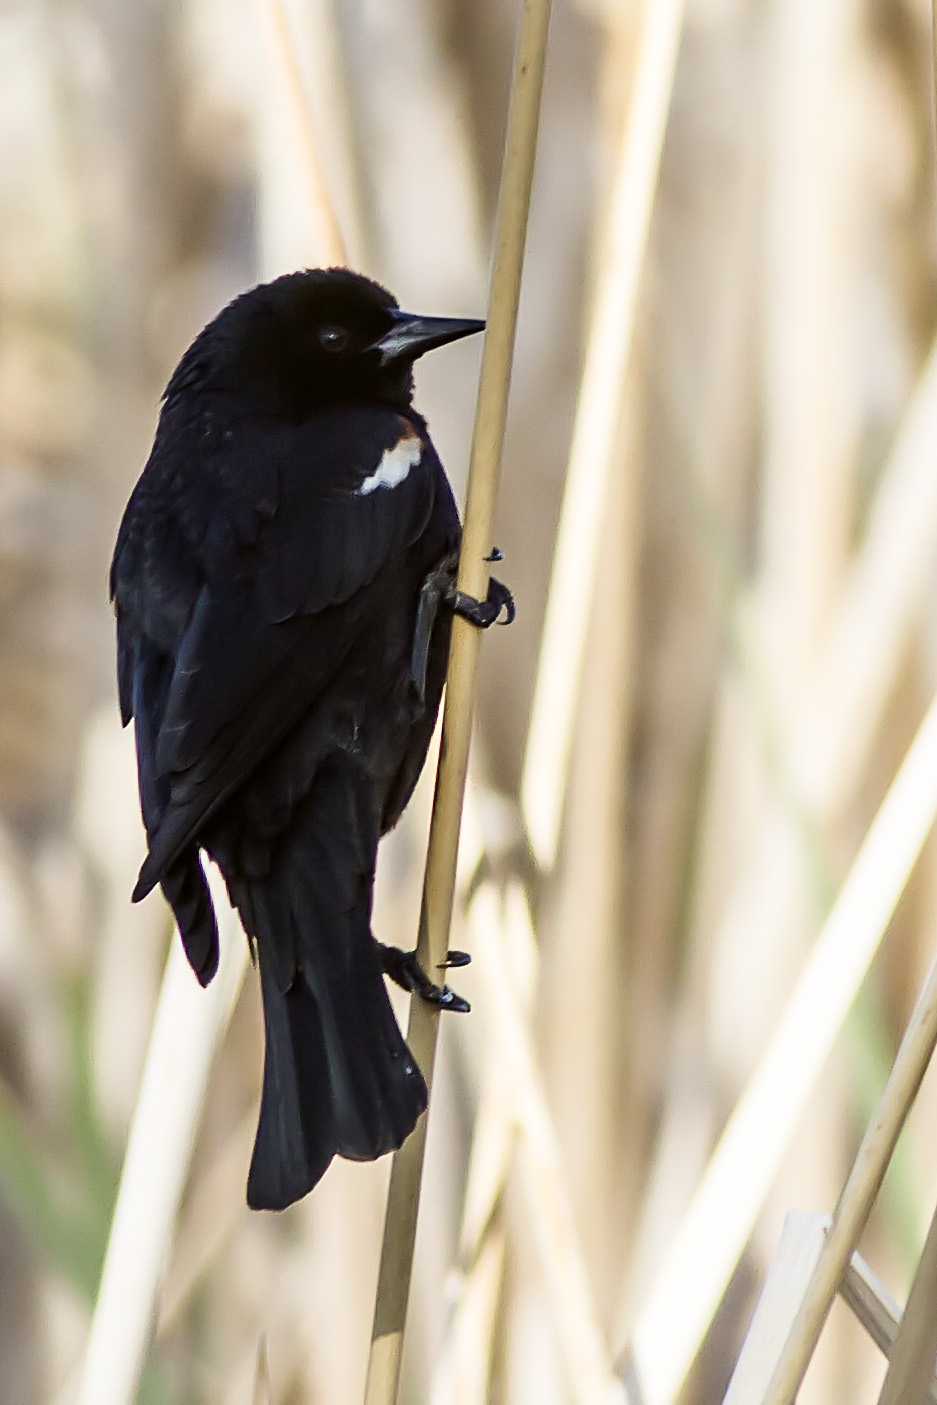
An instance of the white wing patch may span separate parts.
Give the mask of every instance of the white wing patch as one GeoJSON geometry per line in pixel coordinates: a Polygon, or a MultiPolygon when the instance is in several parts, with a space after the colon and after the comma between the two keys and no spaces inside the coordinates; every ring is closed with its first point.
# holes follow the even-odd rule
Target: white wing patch
{"type": "Polygon", "coordinates": [[[407,477],[411,469],[419,463],[423,452],[423,444],[418,438],[409,435],[402,438],[392,447],[385,451],[377,468],[373,474],[364,479],[355,491],[355,495],[367,495],[381,488],[391,489],[401,484],[407,477]]]}

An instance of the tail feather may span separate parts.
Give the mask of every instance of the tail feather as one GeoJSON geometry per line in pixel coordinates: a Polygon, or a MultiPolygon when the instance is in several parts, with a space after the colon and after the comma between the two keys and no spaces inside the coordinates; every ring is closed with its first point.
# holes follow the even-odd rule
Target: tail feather
{"type": "Polygon", "coordinates": [[[298,979],[290,990],[282,993],[267,961],[260,959],[266,1040],[261,1109],[247,1186],[247,1200],[250,1208],[281,1210],[306,1194],[324,1173],[337,1147],[329,1081],[321,1075],[328,1062],[317,1005],[305,982],[298,979]]]}
{"type": "Polygon", "coordinates": [[[218,929],[205,875],[196,852],[189,852],[174,862],[160,880],[163,893],[171,907],[177,923],[187,958],[201,985],[207,986],[216,973],[219,959],[218,929]]]}
{"type": "Polygon", "coordinates": [[[372,1160],[400,1146],[427,1104],[424,1080],[401,1034],[392,1010],[369,930],[353,963],[343,970],[323,964],[317,969],[307,961],[296,981],[310,985],[320,1013],[334,1113],[337,1153],[352,1160],[372,1160]]]}
{"type": "Polygon", "coordinates": [[[353,997],[376,1018],[369,1029],[349,1029],[319,1001],[301,972],[287,991],[282,991],[260,945],[259,955],[265,1024],[265,1056],[260,1115],[248,1180],[247,1201],[253,1209],[282,1209],[308,1193],[319,1180],[336,1154],[354,1160],[372,1160],[401,1146],[427,1104],[425,1083],[398,1029],[380,976],[370,993],[359,986],[353,997]]]}
{"type": "Polygon", "coordinates": [[[426,1105],[426,1085],[394,1018],[369,925],[378,824],[352,774],[335,766],[320,773],[310,795],[296,811],[269,875],[230,885],[257,947],[264,1007],[266,1047],[260,1119],[248,1183],[248,1203],[255,1208],[282,1208],[310,1191],[335,1154],[356,1160],[372,1160],[402,1145],[426,1105]]]}

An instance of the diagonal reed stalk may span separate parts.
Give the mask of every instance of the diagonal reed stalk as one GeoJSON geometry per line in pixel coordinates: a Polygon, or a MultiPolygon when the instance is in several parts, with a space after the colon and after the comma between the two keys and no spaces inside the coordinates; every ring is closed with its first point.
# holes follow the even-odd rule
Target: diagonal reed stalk
{"type": "Polygon", "coordinates": [[[297,53],[297,45],[284,0],[257,0],[262,25],[266,28],[271,46],[274,72],[278,75],[287,98],[292,120],[301,145],[305,193],[309,205],[310,227],[313,246],[323,263],[341,264],[345,262],[345,249],[333,202],[330,198],[322,160],[321,141],[314,119],[297,53]]]}
{"type": "MultiPolygon", "coordinates": [[[[525,0],[521,21],[504,153],[486,334],[470,462],[458,586],[469,595],[485,597],[488,574],[485,558],[490,549],[494,507],[499,479],[520,286],[534,164],[551,0],[525,0]]],[[[451,918],[462,803],[466,777],[479,638],[476,630],[457,617],[453,625],[438,771],[431,824],[417,952],[424,970],[435,971],[446,956],[451,918]]],[[[389,1191],[366,1390],[367,1405],[392,1405],[397,1395],[426,1133],[425,1116],[394,1160],[389,1191]]],[[[439,1010],[423,1001],[412,1000],[407,1040],[431,1087],[439,1010]]]]}
{"type": "Polygon", "coordinates": [[[220,916],[221,956],[218,973],[207,992],[197,987],[179,941],[173,935],[127,1147],[78,1394],[79,1405],[126,1405],[134,1396],[151,1328],[155,1296],[167,1254],[212,1060],[236,1001],[247,965],[248,946],[218,886],[213,884],[213,896],[220,916]]]}
{"type": "MultiPolygon", "coordinates": [[[[890,1074],[858,1152],[835,1213],[833,1223],[772,1378],[764,1405],[789,1405],[795,1397],[811,1359],[847,1265],[870,1214],[904,1124],[937,1045],[937,962],[933,963],[907,1027],[890,1074]]],[[[933,1295],[937,1277],[937,1216],[928,1233],[878,1404],[926,1401],[932,1376],[936,1341],[933,1325],[933,1295]]],[[[932,79],[937,90],[937,0],[932,7],[932,79]]],[[[922,729],[922,734],[937,707],[934,702],[922,729]]]]}
{"type": "MultiPolygon", "coordinates": [[[[626,1354],[644,1405],[669,1405],[679,1390],[754,1224],[786,1144],[880,942],[937,815],[937,699],[932,704],[866,836],[768,1046],[725,1129],[681,1225],[679,1233],[642,1307],[626,1354]]],[[[835,1223],[823,1255],[827,1263],[834,1252],[842,1258],[837,1272],[830,1270],[812,1308],[817,1334],[884,1171],[911,1099],[926,1066],[925,1046],[937,1028],[935,990],[929,985],[929,997],[919,1004],[913,1046],[897,1063],[881,1106],[889,1109],[887,1128],[880,1113],[873,1124],[881,1137],[862,1158],[864,1169],[858,1189],[840,1204],[853,1206],[842,1242],[835,1223]]],[[[771,1405],[786,1405],[790,1394],[771,1395],[771,1405]]],[[[798,1336],[809,1357],[805,1328],[798,1336]]]]}
{"type": "MultiPolygon", "coordinates": [[[[870,1214],[902,1128],[916,1096],[937,1043],[937,961],[929,973],[901,1043],[894,1064],[858,1152],[820,1256],[774,1374],[764,1405],[791,1405],[805,1373],[847,1265],[870,1214]]],[[[931,733],[931,754],[925,758],[932,769],[937,767],[937,708],[934,704],[926,724],[931,733]]]]}
{"type": "MultiPolygon", "coordinates": [[[[870,512],[866,537],[855,558],[833,616],[828,640],[805,688],[803,704],[792,721],[788,750],[799,790],[815,813],[827,821],[841,813],[860,781],[908,645],[922,613],[937,539],[937,479],[932,470],[932,446],[937,429],[937,345],[933,346],[900,425],[870,512]]],[[[715,1155],[705,1176],[713,1194],[717,1165],[725,1216],[722,1231],[724,1247],[736,1245],[736,1258],[719,1253],[718,1260],[697,1260],[697,1267],[679,1281],[680,1302],[697,1299],[688,1318],[678,1314],[675,1337],[667,1332],[669,1289],[664,1286],[669,1264],[690,1264],[695,1200],[681,1219],[668,1260],[642,1297],[646,1344],[655,1340],[665,1380],[681,1356],[685,1372],[694,1358],[762,1205],[735,1191],[750,1180],[749,1169],[738,1157],[721,1156],[717,1164],[715,1155]]],[[[787,1142],[775,1141],[770,1166],[759,1160],[758,1176],[766,1194],[787,1142]]],[[[744,892],[742,877],[724,908],[729,915],[744,892]]],[[[672,1104],[674,1121],[682,1113],[678,1089],[672,1104]]],[[[756,1086],[752,1081],[743,1097],[754,1115],[751,1098],[756,1086]]],[[[760,1114],[770,1121],[772,1112],[769,1100],[760,1114]]],[[[645,1368],[655,1377],[659,1368],[645,1359],[645,1368]]]]}
{"type": "MultiPolygon", "coordinates": [[[[879,1405],[898,1405],[901,1401],[928,1400],[933,1390],[934,1362],[937,1351],[936,1317],[932,1308],[937,1295],[937,1211],[935,1211],[912,1285],[903,1320],[899,1329],[887,1374],[879,1400],[879,1405]]],[[[934,86],[937,92],[937,0],[934,0],[931,13],[934,86]]]]}
{"type": "Polygon", "coordinates": [[[937,1211],[935,1210],[910,1291],[907,1304],[892,1347],[889,1365],[877,1405],[930,1405],[934,1381],[934,1362],[937,1355],[937,1315],[934,1311],[934,1304],[937,1299],[937,1211]]]}
{"type": "MultiPolygon", "coordinates": [[[[249,948],[220,883],[212,882],[212,892],[221,930],[221,960],[218,974],[207,992],[198,989],[179,943],[173,935],[126,1151],[83,1368],[78,1398],[82,1405],[126,1405],[133,1399],[152,1327],[156,1298],[167,1260],[212,1062],[244,980],[249,948]]],[[[317,135],[305,96],[282,0],[269,0],[270,61],[281,73],[277,83],[288,95],[291,119],[300,133],[309,163],[307,186],[316,256],[323,265],[344,263],[344,249],[323,179],[317,135]]]]}

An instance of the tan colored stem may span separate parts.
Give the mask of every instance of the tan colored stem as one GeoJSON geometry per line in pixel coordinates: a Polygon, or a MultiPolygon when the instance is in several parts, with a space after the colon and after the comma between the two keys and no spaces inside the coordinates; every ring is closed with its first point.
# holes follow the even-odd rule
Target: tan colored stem
{"type": "MultiPolygon", "coordinates": [[[[525,826],[542,862],[552,865],[568,778],[571,730],[575,721],[576,683],[593,609],[592,568],[598,557],[609,500],[609,479],[615,460],[620,471],[620,418],[625,389],[624,372],[634,326],[634,313],[669,106],[683,0],[668,0],[664,5],[648,6],[634,62],[634,99],[625,105],[611,137],[614,144],[612,194],[598,242],[601,249],[595,303],[597,313],[590,330],[553,569],[547,618],[544,628],[523,773],[522,800],[525,826]],[[610,339],[616,344],[615,357],[608,359],[610,339]],[[598,422],[585,423],[588,415],[598,416],[598,422]]],[[[514,1120],[499,1080],[480,1100],[467,1188],[461,1253],[463,1263],[473,1265],[503,1187],[514,1146],[514,1120]],[[485,1166],[476,1165],[475,1152],[480,1144],[485,1148],[485,1166]]],[[[537,981],[531,962],[523,978],[515,983],[515,999],[528,1020],[537,981]]],[[[634,516],[635,476],[629,463],[623,495],[634,516]]],[[[626,87],[626,76],[617,64],[614,78],[620,89],[626,87]]],[[[453,1338],[458,1337],[461,1298],[453,1318],[453,1338]]],[[[464,1301],[469,1302],[472,1267],[468,1267],[464,1301]]]]}
{"type": "Polygon", "coordinates": [[[933,964],[906,1031],[876,1111],[865,1134],[835,1214],[832,1227],[775,1372],[764,1405],[791,1405],[803,1378],[846,1267],[862,1233],[880,1187],[905,1120],[925,1074],[937,1040],[937,963],[933,964]]]}
{"type": "Polygon", "coordinates": [[[885,1380],[877,1405],[929,1405],[934,1374],[934,1362],[937,1351],[937,1315],[934,1311],[934,1304],[937,1299],[937,1211],[935,1211],[911,1288],[907,1305],[895,1339],[885,1380]]]}
{"type": "MultiPolygon", "coordinates": [[[[679,1390],[752,1229],[791,1134],[885,932],[937,814],[937,702],[935,698],[867,834],[765,1052],[727,1124],[665,1260],[654,1279],[634,1329],[630,1351],[646,1405],[667,1405],[679,1390]]],[[[811,1318],[798,1318],[796,1370],[805,1368],[824,1318],[867,1215],[937,1035],[937,971],[935,967],[907,1033],[875,1119],[862,1147],[817,1270],[823,1285],[812,1296],[811,1318]]],[[[791,1393],[771,1395],[769,1405],[788,1405],[791,1393]]]]}
{"type": "Polygon", "coordinates": [[[647,9],[633,99],[627,113],[609,205],[606,236],[574,426],[523,767],[521,790],[522,809],[535,858],[548,871],[555,862],[579,687],[596,575],[596,551],[617,442],[623,390],[632,345],[639,288],[682,27],[683,0],[656,0],[647,9]]]}
{"type": "MultiPolygon", "coordinates": [[[[458,585],[467,594],[484,598],[489,573],[484,558],[490,551],[494,506],[498,488],[524,248],[534,163],[551,0],[525,0],[516,59],[501,185],[487,328],[471,457],[458,585]]],[[[479,641],[478,631],[457,617],[453,625],[439,766],[432,817],[417,951],[423,969],[433,973],[446,954],[451,916],[462,803],[467,767],[479,641]]],[[[366,1390],[366,1405],[393,1405],[397,1392],[427,1123],[425,1117],[395,1159],[391,1176],[366,1390]]],[[[412,1001],[407,1040],[431,1087],[439,1011],[423,1001],[412,1001]]]]}
{"type": "Polygon", "coordinates": [[[306,196],[308,200],[312,241],[318,259],[323,266],[344,264],[346,260],[345,246],[329,193],[324,171],[318,136],[297,54],[295,38],[282,0],[261,0],[261,18],[266,21],[272,45],[272,57],[280,71],[301,144],[306,196]]]}
{"type": "Polygon", "coordinates": [[[247,944],[217,884],[212,893],[222,925],[220,970],[206,992],[194,980],[180,942],[173,937],[132,1123],[77,1397],[82,1405],[126,1405],[134,1399],[151,1327],[154,1301],[172,1234],[213,1057],[239,993],[247,963],[247,944]]]}
{"type": "Polygon", "coordinates": [[[528,939],[532,940],[530,907],[524,889],[515,880],[503,896],[503,918],[499,912],[499,897],[491,885],[482,885],[468,912],[473,946],[485,986],[490,1039],[513,1104],[520,1134],[521,1163],[533,1234],[551,1302],[559,1352],[566,1369],[569,1399],[577,1405],[624,1405],[624,1391],[615,1378],[596,1310],[564,1178],[561,1155],[527,1025],[511,986],[504,978],[502,949],[507,945],[506,927],[515,924],[527,929],[528,939]]]}
{"type": "MultiPolygon", "coordinates": [[[[882,1183],[900,1133],[937,1044],[937,962],[930,971],[910,1021],[876,1111],[864,1137],[842,1195],[831,1230],[771,1382],[764,1405],[787,1405],[794,1400],[818,1341],[832,1303],[882,1183]]],[[[937,1238],[933,1222],[912,1290],[905,1321],[899,1335],[879,1404],[901,1401],[926,1400],[934,1365],[934,1344],[928,1344],[929,1358],[918,1396],[903,1393],[923,1356],[922,1338],[927,1329],[919,1323],[924,1298],[932,1308],[933,1285],[937,1278],[937,1238]],[[902,1335],[907,1337],[903,1347],[899,1347],[902,1335]],[[911,1323],[912,1303],[917,1296],[911,1323]]],[[[937,0],[933,6],[934,42],[937,46],[937,0]]],[[[937,47],[933,50],[935,84],[937,80],[937,47]]]]}
{"type": "MultiPolygon", "coordinates": [[[[937,1351],[937,1316],[934,1312],[934,1303],[937,1298],[937,1210],[935,1210],[910,1292],[904,1315],[895,1340],[888,1369],[878,1405],[924,1405],[932,1398],[935,1355],[937,1351]]],[[[932,9],[932,33],[935,87],[937,87],[937,0],[932,9]]]]}

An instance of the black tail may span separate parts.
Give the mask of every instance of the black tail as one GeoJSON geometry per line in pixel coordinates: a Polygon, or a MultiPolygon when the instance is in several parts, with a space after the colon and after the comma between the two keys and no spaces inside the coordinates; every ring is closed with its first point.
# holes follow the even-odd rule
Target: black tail
{"type": "Polygon", "coordinates": [[[292,814],[288,833],[277,843],[271,868],[263,878],[234,880],[230,889],[258,949],[265,1020],[266,1048],[260,1117],[246,1194],[252,1208],[281,1209],[308,1193],[336,1154],[355,1160],[371,1160],[402,1145],[427,1103],[424,1080],[401,1034],[391,1008],[369,923],[378,822],[350,768],[336,764],[318,772],[312,792],[292,814]]]}
{"type": "Polygon", "coordinates": [[[376,988],[369,990],[371,972],[351,981],[342,1002],[343,1010],[353,1001],[362,1015],[351,1028],[318,1000],[302,974],[298,974],[289,990],[283,993],[260,948],[260,962],[266,1041],[261,1110],[247,1187],[247,1202],[253,1209],[282,1209],[312,1190],[336,1153],[354,1160],[372,1160],[401,1146],[427,1104],[425,1083],[396,1025],[379,970],[376,988]]]}

